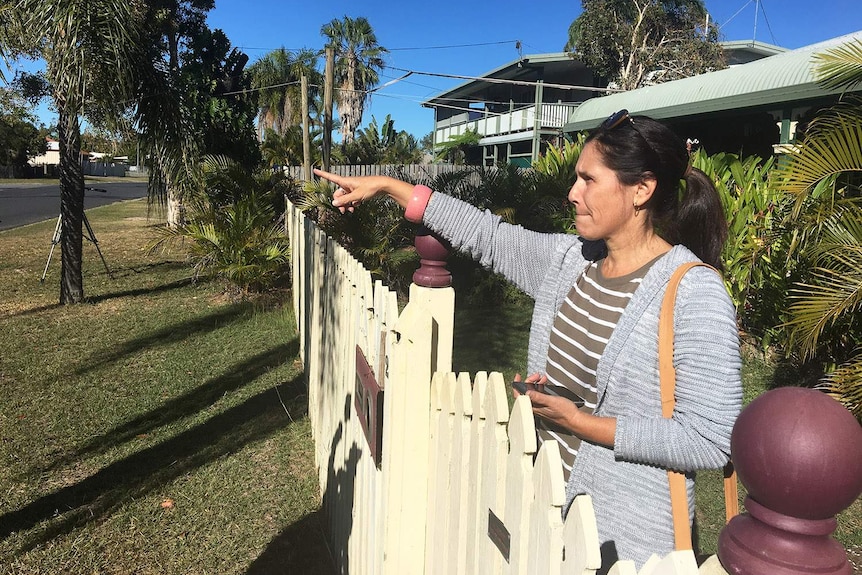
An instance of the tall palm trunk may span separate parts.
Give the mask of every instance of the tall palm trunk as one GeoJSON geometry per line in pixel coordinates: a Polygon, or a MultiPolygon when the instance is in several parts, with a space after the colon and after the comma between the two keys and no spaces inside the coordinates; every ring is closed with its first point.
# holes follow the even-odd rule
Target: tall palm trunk
{"type": "Polygon", "coordinates": [[[167,192],[166,207],[166,223],[169,228],[175,229],[185,224],[185,207],[183,202],[179,195],[169,181],[166,191],[167,192]]]}
{"type": "Polygon", "coordinates": [[[80,148],[81,144],[80,125],[77,114],[69,114],[66,103],[59,103],[60,174],[61,201],[60,212],[62,221],[61,234],[61,271],[60,304],[80,303],[84,298],[82,274],[82,248],[83,236],[82,232],[84,211],[84,179],[80,159],[80,148]]]}

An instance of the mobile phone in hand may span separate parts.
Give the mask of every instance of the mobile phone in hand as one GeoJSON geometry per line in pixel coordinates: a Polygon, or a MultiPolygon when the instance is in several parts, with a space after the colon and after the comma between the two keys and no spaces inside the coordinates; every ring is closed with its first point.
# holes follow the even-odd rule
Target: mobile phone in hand
{"type": "Polygon", "coordinates": [[[526,394],[527,389],[526,387],[526,383],[522,381],[513,381],[512,384],[513,388],[521,394],[523,395],[526,394]]]}
{"type": "MultiPolygon", "coordinates": [[[[546,384],[541,385],[534,385],[534,389],[543,393],[550,395],[558,395],[550,385],[546,384]]],[[[527,382],[519,381],[513,381],[512,384],[513,388],[521,394],[525,394],[527,390],[527,382]]]]}

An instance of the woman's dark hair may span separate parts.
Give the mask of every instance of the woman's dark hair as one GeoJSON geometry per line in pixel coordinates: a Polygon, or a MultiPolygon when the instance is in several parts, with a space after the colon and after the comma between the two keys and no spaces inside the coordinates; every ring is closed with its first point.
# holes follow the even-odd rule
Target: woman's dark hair
{"type": "Polygon", "coordinates": [[[605,124],[592,132],[586,140],[595,144],[605,163],[624,185],[633,185],[650,176],[656,180],[656,188],[651,198],[643,207],[649,219],[647,223],[653,226],[659,235],[672,244],[682,244],[705,262],[721,270],[721,251],[727,236],[727,224],[718,192],[709,177],[699,169],[690,167],[688,150],[679,136],[662,124],[648,117],[636,116],[629,118],[626,113],[625,120],[605,124]]]}

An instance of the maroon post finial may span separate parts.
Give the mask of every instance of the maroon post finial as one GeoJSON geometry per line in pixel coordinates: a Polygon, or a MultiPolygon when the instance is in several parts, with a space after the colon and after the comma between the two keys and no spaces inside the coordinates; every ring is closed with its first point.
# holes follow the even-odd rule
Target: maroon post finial
{"type": "Polygon", "coordinates": [[[718,556],[725,570],[734,575],[852,574],[845,550],[831,536],[837,525],[835,515],[853,503],[862,491],[862,428],[850,412],[834,399],[817,390],[788,387],[769,391],[754,400],[741,413],[733,429],[731,441],[732,458],[740,480],[749,492],[744,504],[747,512],[736,517],[721,531],[718,544],[718,556]]]}
{"type": "Polygon", "coordinates": [[[412,278],[414,283],[420,286],[437,288],[451,285],[451,274],[446,268],[446,260],[451,250],[449,245],[435,235],[425,226],[420,226],[417,231],[415,245],[420,258],[420,266],[414,273],[412,278]]]}

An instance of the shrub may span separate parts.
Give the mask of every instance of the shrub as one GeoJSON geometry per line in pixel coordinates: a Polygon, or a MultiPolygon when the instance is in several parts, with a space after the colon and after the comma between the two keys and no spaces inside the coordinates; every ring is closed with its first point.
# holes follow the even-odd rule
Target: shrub
{"type": "Polygon", "coordinates": [[[202,188],[188,203],[188,223],[174,228],[160,228],[158,240],[151,246],[151,250],[167,248],[178,242],[188,242],[188,253],[194,269],[195,276],[208,275],[224,279],[227,288],[244,294],[263,291],[279,285],[289,272],[289,246],[281,221],[285,195],[294,183],[281,173],[250,173],[234,162],[224,157],[206,157],[202,166],[202,188]]]}

